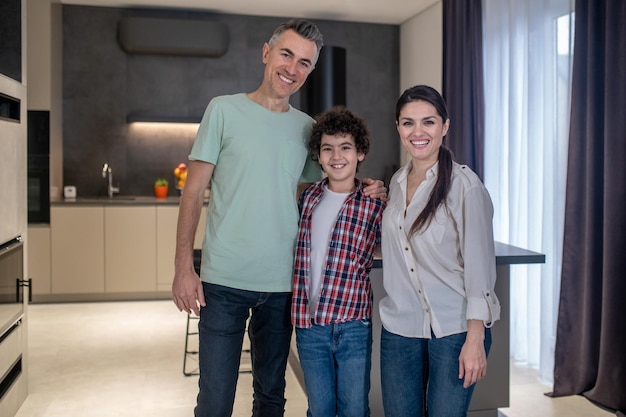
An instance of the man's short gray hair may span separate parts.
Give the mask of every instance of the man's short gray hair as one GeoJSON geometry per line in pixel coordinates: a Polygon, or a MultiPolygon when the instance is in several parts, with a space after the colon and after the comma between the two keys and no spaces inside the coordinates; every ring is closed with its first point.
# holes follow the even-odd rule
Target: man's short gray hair
{"type": "Polygon", "coordinates": [[[279,37],[287,30],[293,30],[307,40],[315,42],[317,50],[318,56],[323,46],[323,37],[316,25],[304,19],[291,19],[277,26],[268,43],[272,48],[279,37]]]}

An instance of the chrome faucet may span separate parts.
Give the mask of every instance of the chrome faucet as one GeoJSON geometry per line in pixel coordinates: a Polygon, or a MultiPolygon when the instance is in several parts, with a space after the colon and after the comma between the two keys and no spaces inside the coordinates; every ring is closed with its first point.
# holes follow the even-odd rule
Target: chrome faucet
{"type": "Polygon", "coordinates": [[[111,166],[107,163],[105,161],[102,172],[102,177],[105,178],[108,176],[108,184],[107,188],[108,198],[112,198],[114,193],[119,193],[119,186],[114,188],[113,183],[113,179],[111,166]]]}

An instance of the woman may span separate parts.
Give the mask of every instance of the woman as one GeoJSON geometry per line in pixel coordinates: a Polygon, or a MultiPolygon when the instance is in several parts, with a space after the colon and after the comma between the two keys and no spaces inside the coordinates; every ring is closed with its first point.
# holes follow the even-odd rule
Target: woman
{"type": "Polygon", "coordinates": [[[422,416],[437,417],[466,416],[475,382],[485,376],[487,356],[491,343],[490,327],[500,316],[500,305],[494,291],[496,273],[492,224],[493,208],[488,192],[476,174],[467,167],[453,162],[450,150],[443,144],[450,122],[444,100],[436,90],[427,86],[416,86],[405,91],[397,102],[396,111],[397,128],[402,144],[412,159],[391,178],[388,204],[383,216],[382,241],[384,287],[387,295],[380,303],[380,313],[383,325],[381,340],[381,369],[383,404],[386,417],[422,416]]]}

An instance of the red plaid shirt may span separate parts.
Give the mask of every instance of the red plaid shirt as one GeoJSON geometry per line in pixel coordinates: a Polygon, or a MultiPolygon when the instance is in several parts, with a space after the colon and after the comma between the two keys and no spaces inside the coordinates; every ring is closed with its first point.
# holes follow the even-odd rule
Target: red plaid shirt
{"type": "Polygon", "coordinates": [[[315,310],[315,317],[310,317],[308,294],[310,268],[312,215],[315,208],[320,201],[328,178],[325,179],[307,188],[302,194],[299,201],[300,221],[294,268],[294,281],[292,307],[292,322],[296,327],[303,328],[311,327],[313,318],[315,324],[324,325],[371,318],[372,302],[372,292],[369,277],[376,245],[381,239],[381,222],[385,204],[383,200],[366,197],[363,193],[363,183],[355,178],[356,190],[347,197],[339,213],[331,234],[325,264],[322,287],[318,304],[315,310]]]}

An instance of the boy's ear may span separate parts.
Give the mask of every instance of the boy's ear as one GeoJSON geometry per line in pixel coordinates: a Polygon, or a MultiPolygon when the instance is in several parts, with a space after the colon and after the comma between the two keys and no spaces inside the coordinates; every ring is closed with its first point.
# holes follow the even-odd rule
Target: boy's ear
{"type": "Polygon", "coordinates": [[[364,160],[365,156],[365,154],[363,153],[358,153],[357,158],[359,162],[362,162],[364,160]]]}

